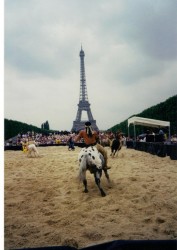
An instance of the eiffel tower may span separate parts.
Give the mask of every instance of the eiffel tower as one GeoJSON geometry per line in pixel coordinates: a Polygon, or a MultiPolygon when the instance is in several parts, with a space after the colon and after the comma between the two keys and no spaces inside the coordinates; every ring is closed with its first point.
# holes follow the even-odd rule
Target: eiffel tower
{"type": "Polygon", "coordinates": [[[90,108],[90,104],[88,100],[88,98],[86,82],[85,72],[84,59],[85,54],[83,50],[81,45],[80,58],[80,94],[78,108],[76,119],[73,123],[72,131],[78,132],[79,131],[85,128],[85,123],[86,121],[90,121],[93,129],[98,131],[98,128],[96,124],[96,120],[93,119],[92,113],[90,108]],[[87,112],[88,119],[86,120],[81,120],[83,110],[87,112]]]}

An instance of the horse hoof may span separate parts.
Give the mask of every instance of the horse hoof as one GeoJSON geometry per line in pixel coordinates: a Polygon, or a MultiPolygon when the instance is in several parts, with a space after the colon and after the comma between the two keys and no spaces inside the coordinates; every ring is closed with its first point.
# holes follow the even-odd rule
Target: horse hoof
{"type": "Polygon", "coordinates": [[[88,193],[88,190],[84,190],[84,193],[88,193]]]}
{"type": "Polygon", "coordinates": [[[103,190],[101,193],[102,197],[105,197],[106,195],[106,194],[103,190]]]}

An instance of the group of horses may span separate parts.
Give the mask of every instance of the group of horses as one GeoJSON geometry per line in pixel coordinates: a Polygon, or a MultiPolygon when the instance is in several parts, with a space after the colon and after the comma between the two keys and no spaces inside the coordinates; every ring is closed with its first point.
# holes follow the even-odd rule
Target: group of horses
{"type": "MultiPolygon", "coordinates": [[[[79,166],[79,177],[82,182],[83,182],[84,188],[84,192],[87,193],[88,191],[86,175],[87,170],[91,172],[90,173],[94,175],[95,181],[100,191],[102,197],[106,196],[106,194],[101,186],[101,179],[102,173],[103,171],[107,179],[108,183],[110,183],[109,174],[108,175],[108,170],[105,166],[105,160],[103,156],[94,145],[86,148],[82,148],[78,156],[79,166]]],[[[121,148],[122,144],[120,139],[116,138],[112,139],[107,138],[105,139],[100,141],[99,143],[103,146],[109,146],[111,149],[111,154],[110,156],[114,157],[118,152],[121,148]]],[[[39,157],[39,153],[36,146],[35,142],[30,142],[27,144],[23,143],[23,152],[27,151],[27,155],[28,157],[32,156],[32,153],[35,157],[39,157]]]]}

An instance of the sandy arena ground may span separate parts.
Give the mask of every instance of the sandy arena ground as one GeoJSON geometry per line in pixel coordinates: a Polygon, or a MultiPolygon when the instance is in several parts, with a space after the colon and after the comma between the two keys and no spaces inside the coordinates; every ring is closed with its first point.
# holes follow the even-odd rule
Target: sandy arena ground
{"type": "MultiPolygon", "coordinates": [[[[87,246],[109,241],[122,239],[127,240],[136,239],[143,240],[148,239],[152,240],[159,239],[177,239],[177,161],[172,160],[168,157],[163,158],[140,151],[123,147],[119,153],[118,157],[112,158],[109,156],[109,165],[112,167],[109,171],[111,182],[111,188],[108,184],[103,173],[101,181],[103,188],[108,195],[102,198],[92,175],[88,172],[87,174],[89,193],[83,193],[83,185],[78,180],[78,167],[77,156],[81,148],[77,147],[75,151],[68,151],[67,146],[54,146],[50,147],[37,147],[40,154],[40,158],[27,158],[27,155],[21,151],[4,151],[5,171],[5,201],[4,205],[5,211],[5,249],[9,249],[33,247],[69,245],[80,248],[87,246]]],[[[107,148],[108,156],[111,149],[107,148]]]]}

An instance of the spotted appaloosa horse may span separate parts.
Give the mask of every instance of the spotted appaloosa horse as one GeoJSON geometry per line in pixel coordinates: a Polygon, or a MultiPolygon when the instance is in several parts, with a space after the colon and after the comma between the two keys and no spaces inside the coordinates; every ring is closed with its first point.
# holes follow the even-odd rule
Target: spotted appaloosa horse
{"type": "Polygon", "coordinates": [[[104,159],[103,155],[99,152],[95,146],[91,146],[87,148],[82,148],[78,156],[79,166],[79,177],[82,182],[83,182],[84,186],[84,192],[86,193],[88,192],[86,175],[86,171],[89,170],[92,175],[93,173],[95,180],[95,181],[100,191],[102,197],[106,196],[106,194],[102,188],[100,182],[102,174],[102,170],[103,170],[108,181],[109,183],[109,176],[107,172],[107,169],[104,168],[104,159]]]}

